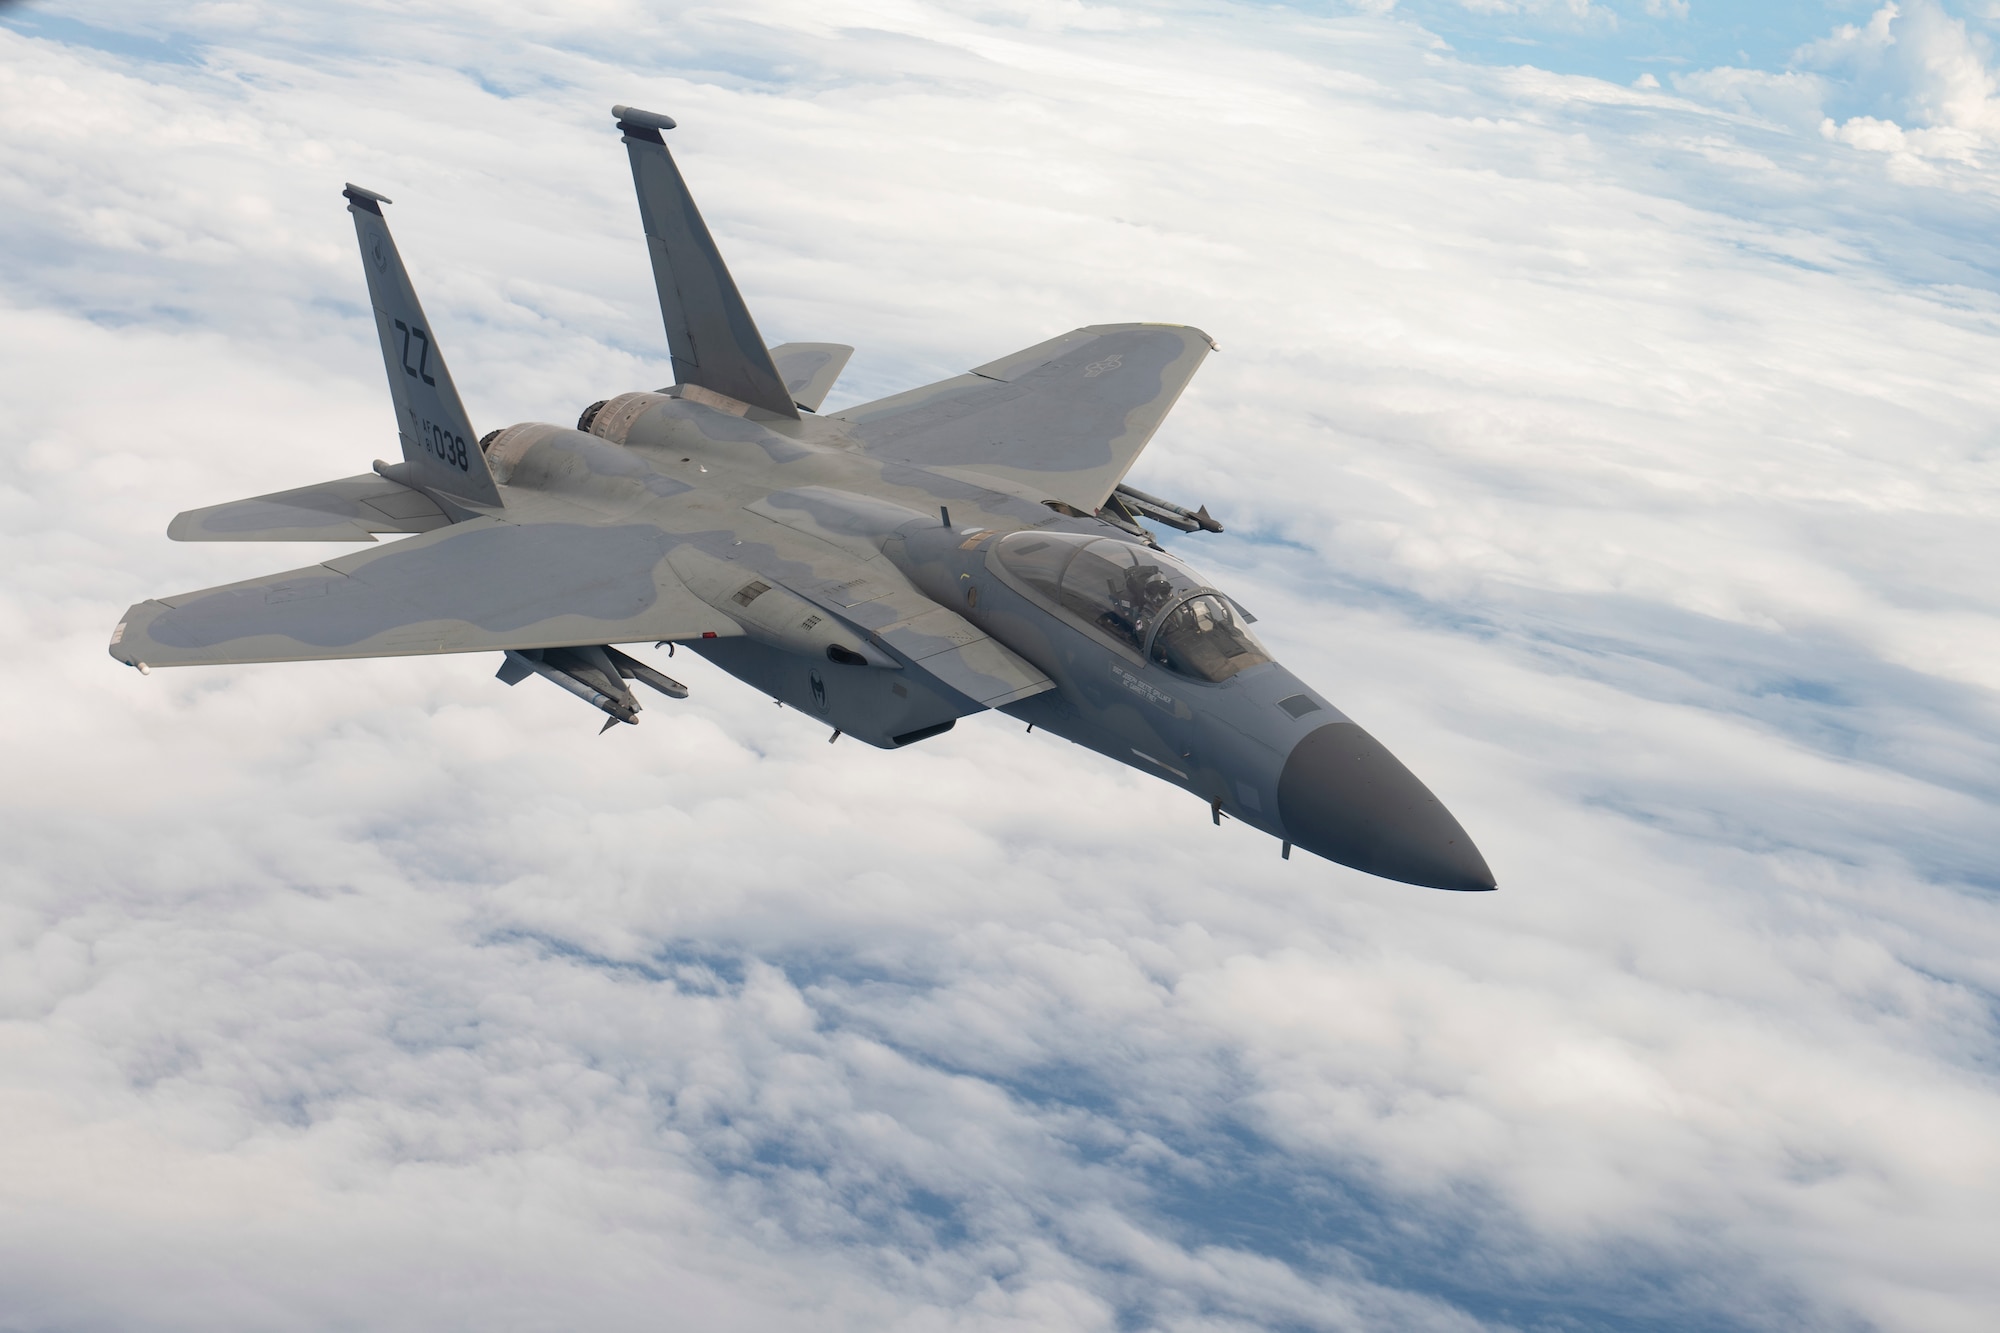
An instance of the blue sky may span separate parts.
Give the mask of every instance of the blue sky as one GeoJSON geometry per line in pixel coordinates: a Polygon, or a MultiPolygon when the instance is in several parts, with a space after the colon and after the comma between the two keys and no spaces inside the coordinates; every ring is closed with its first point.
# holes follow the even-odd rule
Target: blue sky
{"type": "MultiPolygon", "coordinates": [[[[1769,0],[1765,3],[1717,4],[1694,0],[1389,0],[1349,5],[1335,2],[1293,6],[1302,14],[1378,13],[1414,23],[1447,44],[1457,58],[1490,65],[1520,64],[1618,82],[1721,66],[1776,72],[1799,66],[1800,53],[1844,26],[1864,25],[1883,6],[1870,0],[1769,0]]],[[[171,15],[145,15],[111,26],[93,24],[91,6],[41,4],[17,6],[0,20],[17,31],[43,35],[145,60],[183,61],[196,58],[203,40],[195,31],[176,27],[171,15]]],[[[1975,33],[1990,37],[1992,18],[1981,5],[1957,5],[1950,13],[1975,33]]]]}
{"type": "Polygon", "coordinates": [[[508,1328],[947,1329],[1986,1329],[1994,1312],[2000,1048],[2000,600],[1989,574],[2000,551],[2000,115],[1985,16],[1963,5],[1715,7],[1569,7],[932,4],[222,6],[160,12],[112,2],[15,8],[0,20],[0,719],[14,756],[0,787],[0,1328],[508,1328]],[[1410,761],[1478,837],[1504,887],[1476,899],[1397,887],[1276,850],[1166,788],[990,718],[896,755],[843,744],[683,656],[692,698],[612,737],[558,691],[499,687],[483,658],[131,674],[103,654],[124,605],[329,555],[166,542],[174,511],[362,470],[393,436],[339,185],[379,188],[477,425],[571,419],[584,402],[664,378],[650,283],[609,105],[671,111],[677,152],[766,334],[856,344],[836,405],[909,387],[1089,321],[1195,322],[1221,342],[1133,478],[1221,515],[1230,532],[1174,545],[1255,608],[1274,651],[1410,761]]]}
{"type": "Polygon", "coordinates": [[[1656,0],[1594,0],[1580,7],[1566,3],[1470,4],[1455,0],[1400,0],[1392,12],[1416,21],[1445,40],[1461,55],[1485,63],[1524,63],[1559,72],[1581,74],[1626,83],[1649,71],[1659,77],[1671,71],[1733,66],[1776,71],[1788,67],[1797,52],[1842,25],[1863,22],[1881,5],[1861,0],[1773,0],[1738,3],[1656,0]]]}

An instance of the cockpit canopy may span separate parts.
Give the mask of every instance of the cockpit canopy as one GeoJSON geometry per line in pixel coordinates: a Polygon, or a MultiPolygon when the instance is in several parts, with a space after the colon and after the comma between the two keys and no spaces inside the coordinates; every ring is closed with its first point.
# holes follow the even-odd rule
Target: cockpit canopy
{"type": "Polygon", "coordinates": [[[1225,680],[1246,668],[1271,660],[1228,599],[1213,591],[1189,569],[1165,554],[1133,543],[1078,534],[1022,531],[1003,537],[995,549],[1003,567],[1057,607],[1179,674],[1213,682],[1225,680]]]}

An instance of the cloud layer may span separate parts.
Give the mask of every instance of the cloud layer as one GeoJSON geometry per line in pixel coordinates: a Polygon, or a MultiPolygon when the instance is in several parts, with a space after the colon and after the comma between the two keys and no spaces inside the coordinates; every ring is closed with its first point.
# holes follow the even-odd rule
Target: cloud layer
{"type": "Polygon", "coordinates": [[[164,29],[138,5],[17,11],[0,30],[0,394],[6,416],[0,682],[12,759],[0,781],[0,1328],[1075,1328],[1985,1328],[1995,1307],[2000,671],[1994,180],[1983,141],[1881,154],[1811,114],[1779,115],[1721,73],[1652,90],[1457,59],[1408,16],[1047,4],[810,6],[774,0],[735,7],[207,7],[164,29]],[[1134,476],[1146,489],[1212,506],[1232,531],[1179,546],[1255,609],[1274,649],[1407,759],[1481,840],[1503,892],[1475,899],[1411,890],[1297,858],[1143,778],[991,717],[896,755],[845,744],[694,661],[674,659],[695,695],[607,738],[575,701],[467,658],[133,675],[103,656],[108,628],[129,601],[313,560],[319,550],[171,545],[160,533],[175,510],[361,470],[393,440],[339,184],[379,188],[478,427],[547,418],[667,374],[611,103],[671,111],[677,151],[767,335],[857,344],[837,405],[920,383],[1085,322],[1148,317],[1200,324],[1222,343],[1134,476]]]}

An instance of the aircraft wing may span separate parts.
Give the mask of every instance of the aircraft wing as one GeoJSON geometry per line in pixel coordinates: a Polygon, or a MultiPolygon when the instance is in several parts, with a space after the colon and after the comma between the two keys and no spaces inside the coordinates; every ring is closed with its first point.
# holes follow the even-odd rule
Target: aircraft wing
{"type": "Polygon", "coordinates": [[[671,537],[653,524],[510,523],[487,516],[318,565],[138,604],[129,610],[112,638],[110,653],[123,662],[156,666],[336,659],[534,648],[738,635],[742,627],[691,594],[664,562],[671,537]]]}
{"type": "Polygon", "coordinates": [[[1085,512],[1094,512],[1122,479],[1213,345],[1207,334],[1191,327],[1155,323],[1088,326],[984,365],[970,373],[843,411],[829,419],[846,420],[864,452],[877,457],[982,474],[1030,487],[1085,512]]]}

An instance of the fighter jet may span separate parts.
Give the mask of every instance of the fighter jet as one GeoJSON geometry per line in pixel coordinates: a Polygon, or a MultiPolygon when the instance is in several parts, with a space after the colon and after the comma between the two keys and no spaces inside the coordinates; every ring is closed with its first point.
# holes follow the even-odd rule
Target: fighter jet
{"type": "Polygon", "coordinates": [[[1393,880],[1444,889],[1491,890],[1495,877],[1459,822],[1384,745],[1269,655],[1244,605],[1160,547],[1147,521],[1186,532],[1222,530],[1211,516],[1125,485],[1125,476],[1214,343],[1195,327],[1130,322],[1078,328],[948,379],[827,415],[818,412],[853,350],[831,343],[765,344],[663,138],[672,118],[622,105],[612,109],[632,170],[676,383],[589,404],[573,428],[530,421],[480,435],[469,420],[385,220],[383,194],[346,186],[399,428],[401,461],[375,461],[372,472],[178,514],[167,533],[178,541],[401,541],[303,568],[136,604],[117,623],[109,653],[135,668],[499,651],[501,681],[547,680],[608,715],[603,728],[639,721],[638,684],[679,699],[688,689],[625,649],[684,645],[733,676],[842,735],[888,750],[918,744],[989,708],[1187,790],[1218,824],[1226,816],[1336,862],[1393,880]]]}

